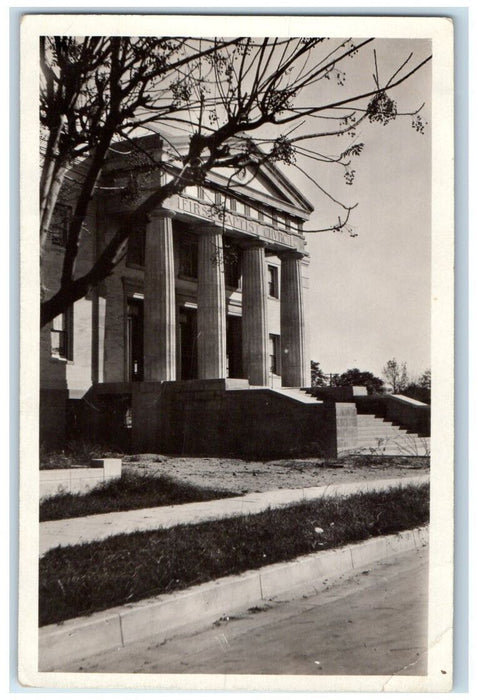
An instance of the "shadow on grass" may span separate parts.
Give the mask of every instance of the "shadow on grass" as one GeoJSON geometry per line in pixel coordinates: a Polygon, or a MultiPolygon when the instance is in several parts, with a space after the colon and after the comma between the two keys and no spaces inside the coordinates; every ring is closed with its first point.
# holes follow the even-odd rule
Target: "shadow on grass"
{"type": "Polygon", "coordinates": [[[43,499],[40,504],[40,521],[55,520],[85,516],[94,514],[132,510],[192,502],[213,500],[227,497],[238,496],[237,492],[196,486],[174,479],[168,475],[138,474],[126,472],[120,478],[102,483],[87,493],[81,494],[62,493],[43,499]]]}
{"type": "Polygon", "coordinates": [[[193,585],[278,562],[289,561],[299,556],[421,526],[429,521],[429,486],[423,485],[390,489],[385,491],[358,494],[345,498],[327,498],[252,515],[161,530],[118,535],[99,542],[50,550],[40,561],[40,584],[39,599],[40,625],[46,625],[157,595],[187,588],[193,585]]]}

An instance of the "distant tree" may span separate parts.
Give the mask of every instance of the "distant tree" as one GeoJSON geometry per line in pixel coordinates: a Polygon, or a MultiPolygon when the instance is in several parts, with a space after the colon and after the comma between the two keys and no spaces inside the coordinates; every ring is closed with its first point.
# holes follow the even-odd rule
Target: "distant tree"
{"type": "Polygon", "coordinates": [[[396,359],[394,358],[387,361],[383,369],[383,375],[388,382],[392,385],[393,393],[398,393],[403,391],[407,387],[410,382],[408,375],[407,365],[406,362],[398,363],[396,359]]]}
{"type": "Polygon", "coordinates": [[[406,396],[423,402],[424,403],[431,404],[431,370],[427,369],[419,378],[418,381],[410,382],[401,393],[406,396]]]}
{"type": "Polygon", "coordinates": [[[420,376],[419,381],[419,385],[425,389],[431,390],[431,371],[432,370],[428,369],[420,376]]]}
{"type": "Polygon", "coordinates": [[[334,386],[366,386],[368,394],[382,393],[384,381],[368,371],[362,371],[357,368],[353,368],[333,378],[332,382],[334,386]]]}
{"type": "Polygon", "coordinates": [[[321,368],[319,362],[312,360],[311,363],[311,382],[312,386],[316,387],[320,387],[327,386],[328,382],[325,374],[321,368]]]}

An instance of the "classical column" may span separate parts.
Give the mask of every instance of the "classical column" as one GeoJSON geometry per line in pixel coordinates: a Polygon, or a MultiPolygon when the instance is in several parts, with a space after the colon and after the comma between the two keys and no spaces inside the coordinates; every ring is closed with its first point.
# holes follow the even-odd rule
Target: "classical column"
{"type": "Polygon", "coordinates": [[[211,227],[200,229],[198,257],[198,306],[197,319],[198,341],[198,379],[226,378],[226,307],[222,234],[219,228],[211,227]]]}
{"type": "Polygon", "coordinates": [[[176,323],[174,255],[173,244],[172,213],[166,210],[151,213],[146,232],[144,290],[144,381],[176,380],[176,323]]]}
{"type": "Polygon", "coordinates": [[[293,252],[280,254],[281,262],[281,363],[282,385],[299,387],[309,384],[310,369],[307,365],[304,302],[304,295],[302,281],[302,253],[293,252]]]}
{"type": "Polygon", "coordinates": [[[266,271],[264,244],[257,240],[242,251],[242,311],[243,363],[246,377],[252,385],[268,385],[268,351],[267,308],[266,271]]]}

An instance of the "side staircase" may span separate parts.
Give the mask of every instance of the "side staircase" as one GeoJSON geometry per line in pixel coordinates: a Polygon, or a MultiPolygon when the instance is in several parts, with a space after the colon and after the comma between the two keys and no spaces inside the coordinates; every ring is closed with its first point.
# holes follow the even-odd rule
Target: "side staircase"
{"type": "MultiPolygon", "coordinates": [[[[368,400],[373,397],[367,397],[364,388],[365,396],[357,394],[358,398],[352,393],[349,398],[336,398],[340,401],[350,401],[355,403],[357,411],[357,451],[363,454],[417,456],[430,456],[430,437],[422,435],[409,429],[399,421],[386,418],[384,404],[380,399],[368,400]]],[[[309,399],[313,398],[319,401],[326,399],[326,394],[317,396],[310,388],[298,389],[284,388],[280,390],[283,394],[289,393],[291,397],[296,398],[299,391],[309,399]]],[[[410,400],[410,404],[422,404],[410,400]]]]}
{"type": "Polygon", "coordinates": [[[357,430],[358,434],[357,447],[358,451],[367,454],[402,455],[407,456],[426,456],[430,454],[430,438],[421,436],[385,419],[375,415],[357,413],[357,430]]]}

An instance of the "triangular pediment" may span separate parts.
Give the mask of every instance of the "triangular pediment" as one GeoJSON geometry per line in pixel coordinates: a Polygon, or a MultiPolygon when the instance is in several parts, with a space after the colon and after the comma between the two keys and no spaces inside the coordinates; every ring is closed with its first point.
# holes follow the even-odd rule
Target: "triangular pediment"
{"type": "MultiPolygon", "coordinates": [[[[206,188],[217,189],[226,194],[258,208],[282,210],[292,216],[304,220],[308,219],[314,208],[312,204],[305,198],[297,187],[289,180],[275,163],[265,161],[265,154],[256,146],[256,158],[261,164],[248,166],[244,172],[236,173],[230,168],[214,168],[208,173],[205,184],[206,188]]],[[[162,136],[158,129],[158,135],[141,136],[136,140],[141,144],[143,149],[150,151],[160,147],[166,152],[168,148],[174,148],[177,153],[188,147],[189,139],[185,137],[169,136],[166,144],[161,142],[162,136]]],[[[121,158],[116,150],[115,155],[110,158],[110,166],[117,167],[121,158]]],[[[125,143],[128,149],[131,145],[125,143]]],[[[162,156],[158,153],[158,159],[162,156]]]]}
{"type": "Polygon", "coordinates": [[[274,164],[266,163],[258,168],[250,165],[245,172],[238,174],[233,174],[231,170],[226,168],[216,168],[211,173],[211,181],[225,185],[239,195],[243,194],[250,198],[259,200],[280,208],[281,204],[287,209],[292,208],[301,212],[307,217],[313,210],[313,206],[285,176],[274,164]]]}

